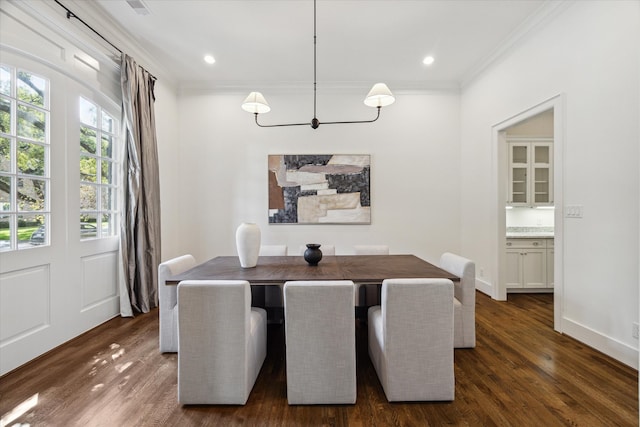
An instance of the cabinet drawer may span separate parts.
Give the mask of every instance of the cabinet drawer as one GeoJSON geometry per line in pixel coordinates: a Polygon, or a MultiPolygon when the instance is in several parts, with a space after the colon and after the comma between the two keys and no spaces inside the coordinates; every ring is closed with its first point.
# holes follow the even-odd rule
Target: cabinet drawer
{"type": "Polygon", "coordinates": [[[508,249],[513,248],[522,248],[526,249],[533,248],[546,248],[545,239],[507,239],[506,246],[508,249]]]}
{"type": "Polygon", "coordinates": [[[554,248],[554,239],[546,239],[546,247],[549,248],[554,248]]]}

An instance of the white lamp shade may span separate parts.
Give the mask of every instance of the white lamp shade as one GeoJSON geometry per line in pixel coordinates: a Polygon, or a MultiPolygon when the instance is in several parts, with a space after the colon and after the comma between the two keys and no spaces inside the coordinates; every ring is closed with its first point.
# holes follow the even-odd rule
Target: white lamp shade
{"type": "Polygon", "coordinates": [[[259,92],[251,92],[247,98],[244,101],[242,105],[242,109],[248,112],[253,113],[266,113],[270,111],[270,107],[267,102],[263,95],[259,92]]]}
{"type": "Polygon", "coordinates": [[[395,102],[395,98],[387,86],[383,83],[376,83],[372,88],[366,97],[364,101],[365,105],[372,107],[382,107],[390,105],[395,102]]]}

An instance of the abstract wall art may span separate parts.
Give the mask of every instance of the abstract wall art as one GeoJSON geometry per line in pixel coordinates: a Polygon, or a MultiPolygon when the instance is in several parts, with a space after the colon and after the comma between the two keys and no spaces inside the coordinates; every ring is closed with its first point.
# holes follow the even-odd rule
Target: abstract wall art
{"type": "Polygon", "coordinates": [[[370,155],[341,155],[268,155],[268,165],[269,223],[276,224],[371,224],[370,199],[370,155]]]}

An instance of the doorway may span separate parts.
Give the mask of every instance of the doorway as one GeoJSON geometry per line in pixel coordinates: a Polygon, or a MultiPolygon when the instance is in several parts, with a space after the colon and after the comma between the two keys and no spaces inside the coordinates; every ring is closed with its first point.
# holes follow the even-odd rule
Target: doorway
{"type": "MultiPolygon", "coordinates": [[[[528,287],[531,291],[552,290],[554,297],[554,330],[561,332],[563,276],[562,260],[563,234],[562,210],[563,131],[562,96],[559,95],[519,113],[493,127],[494,168],[496,188],[497,246],[496,244],[498,281],[494,287],[493,299],[506,300],[508,291],[526,292],[528,287]],[[522,241],[524,246],[537,244],[530,249],[507,250],[507,229],[513,238],[519,231],[530,238],[532,232],[547,232],[540,235],[551,239],[522,241]],[[513,282],[513,265],[519,265],[517,274],[522,274],[522,268],[529,269],[528,277],[521,276],[519,285],[513,282]],[[525,160],[514,158],[514,147],[516,156],[525,153],[525,160]],[[546,166],[548,175],[543,179],[546,166]],[[548,155],[545,160],[545,150],[548,155]],[[530,252],[532,256],[524,255],[530,252]]],[[[510,240],[511,245],[516,241],[510,240]]]]}

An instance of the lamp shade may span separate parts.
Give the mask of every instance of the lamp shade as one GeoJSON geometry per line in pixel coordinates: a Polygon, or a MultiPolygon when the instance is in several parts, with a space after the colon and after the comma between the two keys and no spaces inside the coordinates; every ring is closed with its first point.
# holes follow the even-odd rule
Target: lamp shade
{"type": "Polygon", "coordinates": [[[242,109],[248,112],[253,113],[266,113],[270,111],[270,107],[266,100],[260,92],[251,92],[247,98],[244,101],[242,105],[242,109]]]}
{"type": "Polygon", "coordinates": [[[376,83],[372,88],[366,97],[364,101],[365,105],[372,107],[382,107],[390,105],[395,102],[395,98],[387,86],[383,83],[376,83]]]}

